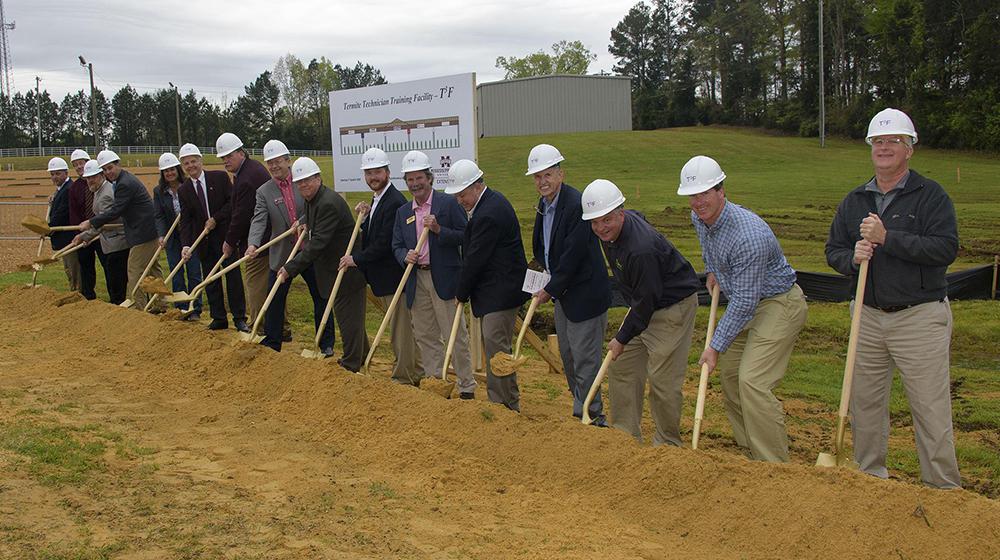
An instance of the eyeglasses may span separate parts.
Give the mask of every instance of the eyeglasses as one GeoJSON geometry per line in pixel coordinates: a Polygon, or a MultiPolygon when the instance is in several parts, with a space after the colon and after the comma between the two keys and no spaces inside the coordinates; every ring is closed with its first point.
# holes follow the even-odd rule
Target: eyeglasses
{"type": "Polygon", "coordinates": [[[891,147],[900,146],[905,144],[905,140],[901,138],[895,137],[891,137],[889,138],[876,138],[872,139],[870,143],[874,147],[891,147]]]}

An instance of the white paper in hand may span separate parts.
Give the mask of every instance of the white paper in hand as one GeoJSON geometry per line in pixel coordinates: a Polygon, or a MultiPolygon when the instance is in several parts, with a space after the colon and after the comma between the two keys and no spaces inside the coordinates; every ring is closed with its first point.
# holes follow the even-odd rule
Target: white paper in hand
{"type": "Polygon", "coordinates": [[[548,283],[551,277],[551,275],[545,272],[538,272],[527,268],[524,282],[522,287],[522,291],[533,294],[544,288],[548,283]]]}

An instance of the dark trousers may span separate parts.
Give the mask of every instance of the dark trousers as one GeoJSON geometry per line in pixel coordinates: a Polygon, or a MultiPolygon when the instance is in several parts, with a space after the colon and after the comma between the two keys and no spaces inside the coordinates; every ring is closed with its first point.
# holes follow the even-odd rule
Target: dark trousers
{"type": "MultiPolygon", "coordinates": [[[[260,343],[279,352],[282,346],[282,336],[287,298],[293,278],[289,278],[278,289],[265,314],[264,323],[265,339],[260,343]]],[[[301,273],[301,277],[306,283],[313,301],[314,311],[314,327],[318,330],[327,302],[326,294],[321,293],[315,279],[314,269],[311,265],[301,273]]],[[[324,329],[320,342],[320,349],[332,348],[335,340],[333,316],[324,329]]],[[[277,277],[276,271],[270,270],[268,278],[268,286],[272,289],[277,277]]]]}
{"type": "MultiPolygon", "coordinates": [[[[173,292],[191,292],[202,280],[202,268],[198,257],[195,253],[171,280],[173,292]]],[[[168,265],[172,271],[181,260],[182,247],[180,241],[174,236],[166,245],[168,265]]],[[[200,294],[193,302],[194,314],[200,314],[202,309],[202,300],[200,294]]],[[[187,309],[189,302],[178,302],[173,305],[178,309],[187,309]]]]}
{"type": "Polygon", "coordinates": [[[104,258],[100,246],[100,240],[97,239],[87,246],[77,251],[77,256],[80,269],[80,292],[86,300],[92,300],[96,299],[96,259],[99,258],[103,266],[104,258]]]}
{"type": "Polygon", "coordinates": [[[104,269],[105,280],[110,303],[117,305],[121,303],[126,299],[127,281],[127,267],[130,249],[124,249],[106,254],[98,249],[97,255],[104,269]]]}
{"type": "MultiPolygon", "coordinates": [[[[239,266],[225,275],[226,291],[228,296],[229,308],[234,320],[246,320],[246,303],[244,293],[244,286],[239,266]]],[[[226,321],[225,299],[221,279],[217,279],[205,287],[205,292],[209,303],[211,319],[215,320],[226,321]]],[[[210,263],[214,265],[222,256],[221,247],[207,247],[198,249],[201,263],[210,263]]],[[[227,266],[239,258],[234,253],[223,262],[223,266],[227,266]]]]}

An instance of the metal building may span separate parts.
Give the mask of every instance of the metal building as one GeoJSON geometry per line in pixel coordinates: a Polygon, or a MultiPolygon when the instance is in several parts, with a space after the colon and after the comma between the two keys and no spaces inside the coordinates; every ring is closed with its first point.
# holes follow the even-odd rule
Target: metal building
{"type": "Polygon", "coordinates": [[[619,130],[631,130],[632,121],[631,102],[631,78],[626,76],[574,75],[551,75],[484,83],[477,86],[476,109],[478,130],[481,137],[512,136],[568,132],[619,130]]]}

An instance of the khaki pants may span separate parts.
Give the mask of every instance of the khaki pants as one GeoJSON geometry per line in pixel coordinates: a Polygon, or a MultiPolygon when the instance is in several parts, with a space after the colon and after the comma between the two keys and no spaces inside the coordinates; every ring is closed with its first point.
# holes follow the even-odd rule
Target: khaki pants
{"type": "Polygon", "coordinates": [[[760,301],[753,318],[719,359],[718,368],[724,396],[724,406],[738,445],[755,460],[778,462],[788,462],[788,447],[782,403],[771,393],[785,375],[795,341],[806,320],[807,308],[801,289],[796,285],[786,292],[760,301]]]}
{"type": "Polygon", "coordinates": [[[245,276],[244,278],[248,317],[247,319],[250,324],[254,322],[266,298],[270,288],[269,279],[270,269],[267,255],[245,261],[245,276]]]}
{"type": "MultiPolygon", "coordinates": [[[[457,307],[457,299],[442,300],[437,294],[434,288],[431,271],[416,269],[416,285],[412,310],[409,310],[412,317],[412,332],[420,349],[421,358],[424,370],[423,375],[427,377],[440,377],[448,341],[457,307]]],[[[464,393],[474,393],[477,384],[473,376],[471,359],[468,342],[468,333],[463,312],[456,339],[451,361],[456,372],[458,391],[464,393]]],[[[406,308],[405,303],[401,302],[399,307],[406,308]]]]}
{"type": "MultiPolygon", "coordinates": [[[[78,256],[78,252],[72,252],[62,257],[63,266],[67,277],[69,290],[72,291],[80,291],[81,284],[80,281],[80,265],[78,256]]],[[[95,241],[95,243],[99,243],[99,241],[95,241]]]]}
{"type": "Polygon", "coordinates": [[[952,318],[949,302],[927,302],[892,314],[863,305],[850,406],[855,459],[863,471],[882,478],[887,478],[886,460],[889,430],[889,401],[894,368],[898,366],[911,411],[922,480],[928,485],[940,488],[959,488],[961,484],[954,444],[950,391],[949,350],[952,327],[952,318]]]}
{"type": "MultiPolygon", "coordinates": [[[[389,325],[392,346],[396,359],[391,376],[392,380],[398,383],[417,386],[422,376],[418,366],[411,314],[411,310],[405,305],[405,294],[402,294],[389,325]]],[[[384,309],[388,310],[392,300],[392,295],[378,296],[384,309]]]]}
{"type": "Polygon", "coordinates": [[[643,409],[643,398],[647,377],[649,381],[649,409],[655,424],[653,445],[681,445],[679,430],[682,407],[682,392],[697,307],[697,294],[692,295],[667,308],[656,310],[651,317],[647,328],[627,343],[621,355],[609,367],[609,393],[612,411],[612,427],[630,433],[637,441],[642,441],[640,426],[643,409]]]}
{"type": "MultiPolygon", "coordinates": [[[[145,243],[130,248],[127,264],[127,275],[126,298],[130,298],[135,287],[141,279],[140,277],[159,247],[158,240],[154,239],[145,243]]],[[[140,289],[135,291],[134,302],[134,308],[143,309],[148,301],[147,294],[140,289]]],[[[163,278],[158,258],[149,270],[148,275],[158,278],[163,278]]]]}

